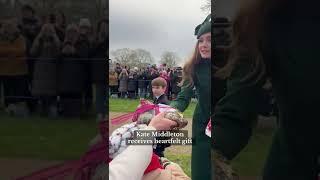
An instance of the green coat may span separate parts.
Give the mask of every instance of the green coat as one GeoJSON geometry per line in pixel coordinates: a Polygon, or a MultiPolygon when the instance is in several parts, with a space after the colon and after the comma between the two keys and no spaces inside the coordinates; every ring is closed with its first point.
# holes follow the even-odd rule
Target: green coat
{"type": "Polygon", "coordinates": [[[192,162],[191,166],[192,172],[192,180],[207,180],[211,179],[211,157],[210,153],[211,145],[211,139],[205,135],[205,129],[211,114],[211,70],[210,61],[206,60],[203,60],[195,67],[194,80],[194,87],[187,86],[186,85],[182,86],[180,93],[178,95],[176,100],[172,101],[170,105],[174,107],[183,112],[188,106],[192,97],[193,93],[193,88],[195,87],[196,91],[196,95],[198,100],[193,116],[192,133],[193,142],[192,151],[192,162]]]}
{"type": "MultiPolygon", "coordinates": [[[[303,17],[303,13],[294,17],[294,22],[289,24],[290,20],[286,18],[281,19],[279,16],[272,20],[268,30],[268,37],[269,43],[266,44],[263,55],[267,68],[267,76],[261,79],[256,83],[245,82],[241,81],[251,70],[248,63],[245,62],[238,64],[228,80],[226,96],[220,100],[215,109],[213,120],[213,138],[214,140],[213,151],[219,151],[229,159],[233,159],[247,144],[252,133],[253,126],[257,118],[258,107],[261,102],[262,88],[266,78],[271,78],[273,89],[279,108],[279,120],[280,124],[275,132],[273,142],[266,163],[263,176],[265,180],[292,179],[291,176],[300,179],[316,179],[317,157],[320,153],[319,113],[320,95],[319,73],[320,65],[320,34],[319,36],[320,29],[319,20],[303,17]]],[[[253,153],[251,158],[256,158],[253,153]]]]}

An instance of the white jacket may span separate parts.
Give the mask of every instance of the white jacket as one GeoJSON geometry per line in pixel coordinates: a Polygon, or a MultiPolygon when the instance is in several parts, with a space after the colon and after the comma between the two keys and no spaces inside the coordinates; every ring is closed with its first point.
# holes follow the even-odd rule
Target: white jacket
{"type": "MultiPolygon", "coordinates": [[[[151,145],[130,145],[129,147],[120,154],[112,160],[109,164],[109,180],[141,180],[144,174],[145,169],[147,168],[151,161],[152,153],[153,153],[153,149],[151,145]]],[[[157,130],[154,128],[149,126],[144,130],[157,130]]]]}

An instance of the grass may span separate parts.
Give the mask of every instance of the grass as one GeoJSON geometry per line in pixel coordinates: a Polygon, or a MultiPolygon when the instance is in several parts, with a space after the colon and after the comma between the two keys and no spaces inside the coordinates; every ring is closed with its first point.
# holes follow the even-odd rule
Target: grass
{"type": "MultiPolygon", "coordinates": [[[[24,119],[12,117],[0,112],[0,157],[12,157],[17,158],[21,157],[26,158],[32,158],[54,160],[59,160],[76,159],[80,157],[88,147],[88,142],[97,134],[97,125],[94,117],[83,119],[59,119],[53,120],[41,117],[32,117],[24,119]]],[[[134,101],[129,100],[111,99],[110,111],[119,112],[125,112],[134,111],[138,104],[138,100],[134,101]]],[[[188,116],[192,116],[192,109],[196,105],[192,102],[185,114],[188,116]]]]}
{"type": "Polygon", "coordinates": [[[10,117],[4,114],[0,114],[1,119],[0,124],[0,157],[15,158],[23,157],[24,158],[32,158],[50,160],[60,160],[77,159],[85,152],[88,147],[88,142],[97,134],[97,126],[94,119],[87,119],[79,120],[63,119],[51,120],[44,118],[36,117],[21,119],[10,117]]]}
{"type": "MultiPolygon", "coordinates": [[[[97,134],[97,125],[94,117],[81,119],[63,119],[52,120],[40,117],[34,117],[22,119],[12,117],[0,112],[0,157],[13,158],[31,158],[49,160],[62,160],[77,159],[85,152],[88,147],[88,142],[97,134]]],[[[271,142],[272,134],[272,130],[260,130],[255,132],[248,145],[232,163],[241,176],[257,176],[261,174],[262,168],[271,142]]],[[[137,100],[110,99],[110,111],[115,112],[127,112],[134,111],[140,101],[137,100]]],[[[189,176],[191,175],[190,162],[191,164],[191,154],[170,152],[167,154],[167,158],[180,165],[189,176]]],[[[188,108],[184,113],[186,117],[192,117],[192,113],[195,107],[196,103],[191,103],[188,108]]]]}
{"type": "MultiPolygon", "coordinates": [[[[139,104],[139,100],[118,99],[116,99],[110,98],[109,101],[109,111],[112,112],[132,112],[136,109],[139,104]]],[[[185,117],[190,118],[192,117],[194,109],[195,109],[196,104],[197,103],[191,102],[189,106],[185,111],[184,113],[183,113],[185,117]]]]}
{"type": "Polygon", "coordinates": [[[258,129],[260,130],[256,130],[249,143],[247,147],[245,147],[243,151],[235,158],[232,164],[233,166],[241,176],[258,176],[262,174],[262,169],[270,147],[272,141],[272,137],[273,131],[269,129],[258,129]]]}
{"type": "Polygon", "coordinates": [[[167,158],[171,161],[177,163],[175,164],[179,164],[186,174],[190,177],[191,177],[191,155],[189,154],[173,154],[170,153],[166,154],[166,158],[167,158]]]}

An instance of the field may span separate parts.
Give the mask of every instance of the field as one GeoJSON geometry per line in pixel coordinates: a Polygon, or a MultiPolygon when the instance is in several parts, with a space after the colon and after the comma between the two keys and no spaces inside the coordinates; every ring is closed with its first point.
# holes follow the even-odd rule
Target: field
{"type": "MultiPolygon", "coordinates": [[[[24,119],[20,119],[8,116],[4,113],[0,113],[0,177],[4,180],[23,175],[47,166],[68,160],[77,159],[85,152],[88,147],[88,143],[97,133],[95,117],[90,117],[79,119],[66,119],[62,118],[53,120],[41,117],[32,117],[24,119]]],[[[241,176],[250,177],[257,177],[261,172],[266,155],[271,142],[272,132],[271,128],[259,128],[255,133],[249,144],[239,156],[235,160],[233,164],[241,176]]],[[[164,153],[169,159],[179,164],[189,176],[191,173],[190,165],[191,151],[191,146],[172,146],[164,153]]],[[[136,100],[128,100],[110,99],[109,107],[110,109],[110,118],[115,117],[121,114],[134,111],[139,102],[136,100]]],[[[192,103],[184,114],[190,122],[186,129],[191,132],[192,123],[191,118],[196,103],[192,103]]],[[[110,125],[110,131],[116,127],[110,125]]]]}

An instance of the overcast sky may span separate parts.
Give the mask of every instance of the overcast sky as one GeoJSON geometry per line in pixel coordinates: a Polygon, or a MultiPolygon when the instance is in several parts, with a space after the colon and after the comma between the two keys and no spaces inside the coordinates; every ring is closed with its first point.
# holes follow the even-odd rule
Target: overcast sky
{"type": "Polygon", "coordinates": [[[194,28],[203,21],[207,14],[200,9],[205,0],[109,0],[109,6],[110,30],[109,35],[110,51],[122,48],[131,48],[133,49],[140,48],[148,50],[156,60],[159,60],[162,52],[167,51],[171,51],[176,52],[183,61],[191,54],[197,39],[194,35],[194,28]]]}

